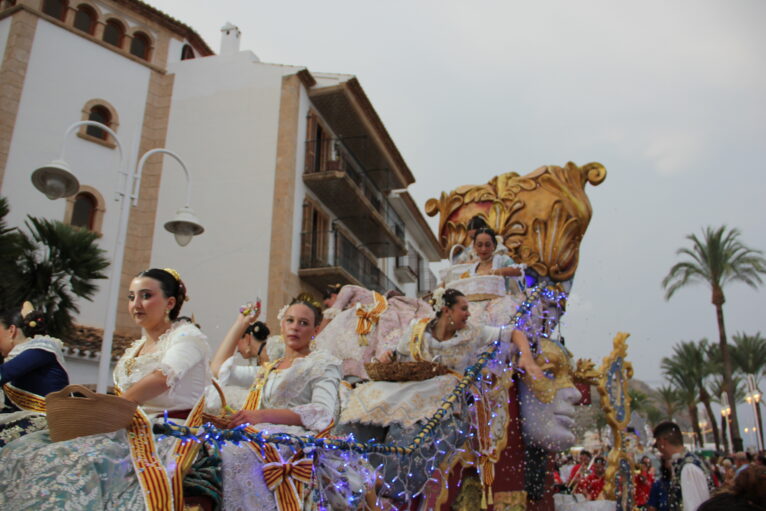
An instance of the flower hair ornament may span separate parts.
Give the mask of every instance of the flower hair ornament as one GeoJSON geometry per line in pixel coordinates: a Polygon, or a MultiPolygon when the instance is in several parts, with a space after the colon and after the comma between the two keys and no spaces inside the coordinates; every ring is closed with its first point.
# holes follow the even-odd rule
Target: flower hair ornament
{"type": "Polygon", "coordinates": [[[278,312],[277,316],[277,320],[281,322],[284,318],[287,311],[289,307],[289,305],[284,305],[278,312]]]}
{"type": "Polygon", "coordinates": [[[437,312],[441,310],[441,308],[445,306],[444,294],[447,289],[440,287],[433,291],[431,300],[431,304],[434,310],[437,312]]]}

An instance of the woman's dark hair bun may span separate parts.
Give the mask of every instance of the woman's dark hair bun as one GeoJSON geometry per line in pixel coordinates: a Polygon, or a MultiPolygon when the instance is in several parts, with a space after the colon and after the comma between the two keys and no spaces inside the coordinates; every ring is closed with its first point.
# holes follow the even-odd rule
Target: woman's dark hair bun
{"type": "Polygon", "coordinates": [[[489,227],[485,227],[477,230],[474,237],[474,241],[481,234],[485,234],[489,235],[494,246],[497,246],[496,232],[491,228],[489,227]]]}
{"type": "Polygon", "coordinates": [[[22,331],[26,337],[32,337],[36,335],[44,335],[47,330],[45,314],[38,310],[34,310],[23,317],[22,331]]]}
{"type": "Polygon", "coordinates": [[[251,334],[257,340],[261,341],[265,341],[269,337],[270,333],[268,326],[264,323],[260,321],[256,321],[256,322],[249,326],[245,332],[247,334],[251,334]]]}

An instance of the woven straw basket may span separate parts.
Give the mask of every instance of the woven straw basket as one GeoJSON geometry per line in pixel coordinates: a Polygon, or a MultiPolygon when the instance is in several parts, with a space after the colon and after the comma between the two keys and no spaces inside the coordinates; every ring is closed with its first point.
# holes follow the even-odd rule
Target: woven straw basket
{"type": "Polygon", "coordinates": [[[450,369],[442,365],[427,361],[413,362],[370,363],[365,363],[365,369],[372,380],[400,382],[411,381],[420,381],[450,373],[450,369]]]}
{"type": "Polygon", "coordinates": [[[202,415],[203,424],[209,422],[219,429],[227,429],[231,416],[227,414],[226,410],[227,406],[227,402],[223,390],[214,378],[211,382],[221,398],[221,407],[219,413],[215,415],[204,412],[202,415]]]}
{"type": "Polygon", "coordinates": [[[79,437],[116,431],[128,427],[137,408],[137,403],[116,396],[96,393],[81,385],[70,385],[58,391],[46,395],[46,417],[52,441],[57,442],[79,437]],[[85,397],[69,395],[76,392],[85,397]]]}

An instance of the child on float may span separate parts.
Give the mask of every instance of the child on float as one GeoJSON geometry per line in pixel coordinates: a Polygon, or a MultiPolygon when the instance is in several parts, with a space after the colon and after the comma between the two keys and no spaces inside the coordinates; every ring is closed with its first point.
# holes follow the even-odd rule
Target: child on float
{"type": "MultiPolygon", "coordinates": [[[[504,327],[470,326],[468,320],[470,313],[467,300],[461,292],[453,289],[438,289],[434,294],[435,320],[423,319],[413,322],[401,339],[396,350],[381,354],[380,362],[386,364],[395,360],[437,362],[454,372],[422,381],[398,382],[375,381],[357,386],[351,394],[347,406],[341,413],[341,424],[346,426],[355,425],[361,429],[371,426],[387,428],[386,439],[405,447],[415,438],[426,420],[433,416],[453,389],[463,373],[492,342],[499,341],[501,346],[515,344],[521,352],[525,370],[532,372],[534,367],[539,378],[543,376],[532,356],[526,336],[519,330],[504,327]]],[[[425,444],[414,458],[424,465],[416,470],[408,470],[409,477],[401,477],[400,466],[383,457],[370,455],[371,462],[384,464],[385,482],[381,495],[397,499],[420,490],[430,475],[425,470],[425,461],[439,456],[440,449],[437,442],[425,444]]],[[[439,439],[441,444],[457,448],[466,440],[467,431],[442,421],[434,428],[433,439],[439,439]]]]}

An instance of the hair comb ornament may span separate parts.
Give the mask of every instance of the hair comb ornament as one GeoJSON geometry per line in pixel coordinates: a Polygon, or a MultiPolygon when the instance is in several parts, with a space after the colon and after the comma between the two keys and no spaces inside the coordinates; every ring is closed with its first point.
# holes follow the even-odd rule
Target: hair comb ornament
{"type": "Polygon", "coordinates": [[[163,272],[164,271],[170,274],[174,277],[176,281],[180,283],[181,282],[181,278],[180,274],[177,270],[170,268],[163,268],[163,272]]]}

